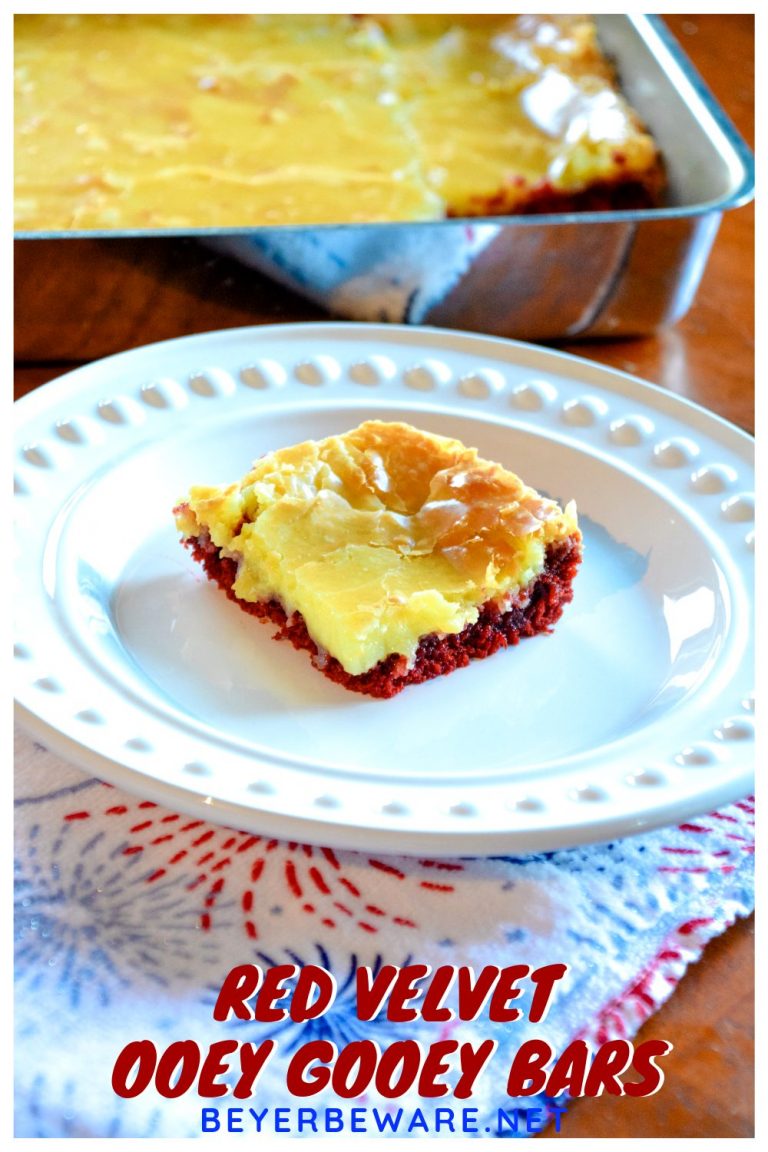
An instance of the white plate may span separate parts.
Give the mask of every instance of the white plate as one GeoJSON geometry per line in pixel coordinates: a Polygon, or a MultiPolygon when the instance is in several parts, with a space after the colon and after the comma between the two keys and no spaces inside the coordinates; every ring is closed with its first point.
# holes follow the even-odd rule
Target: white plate
{"type": "Polygon", "coordinates": [[[744,795],[751,789],[753,760],[752,633],[753,472],[751,439],[707,412],[641,381],[564,354],[475,335],[387,326],[324,324],[231,330],[165,342],[93,363],[34,392],[17,404],[18,616],[15,664],[22,721],[47,745],[101,777],[158,802],[254,831],[345,847],[437,855],[547,849],[612,837],[683,819],[744,795]],[[179,544],[170,509],[192,483],[229,483],[265,450],[344,430],[370,417],[403,418],[436,432],[458,436],[558,500],[577,499],[586,552],[572,602],[552,636],[536,638],[384,702],[349,693],[316,673],[305,654],[272,640],[269,627],[247,616],[213,587],[179,544]]]}

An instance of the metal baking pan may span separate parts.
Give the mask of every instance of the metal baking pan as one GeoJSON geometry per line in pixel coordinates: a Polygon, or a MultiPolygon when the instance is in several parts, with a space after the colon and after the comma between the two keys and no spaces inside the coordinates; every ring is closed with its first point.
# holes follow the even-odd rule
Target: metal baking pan
{"type": "Polygon", "coordinates": [[[253,267],[325,306],[333,315],[360,320],[386,320],[462,328],[524,339],[577,338],[645,334],[679,319],[692,303],[724,210],[749,202],[754,192],[754,161],[751,153],[657,16],[604,15],[596,17],[602,47],[616,63],[623,89],[654,134],[664,156],[668,179],[668,202],[661,208],[627,211],[590,212],[410,223],[228,229],[55,233],[17,233],[18,238],[197,236],[205,243],[253,267]]]}

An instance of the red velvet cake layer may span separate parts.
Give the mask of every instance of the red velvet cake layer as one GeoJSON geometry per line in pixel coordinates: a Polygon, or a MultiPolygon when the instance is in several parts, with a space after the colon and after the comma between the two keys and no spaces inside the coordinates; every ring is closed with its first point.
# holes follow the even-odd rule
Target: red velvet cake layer
{"type": "Polygon", "coordinates": [[[411,667],[404,656],[393,654],[361,675],[350,675],[334,657],[320,652],[310,636],[300,612],[289,616],[277,601],[251,603],[236,596],[232,588],[237,575],[237,562],[221,555],[214,544],[197,538],[188,538],[185,543],[211,579],[245,612],[278,625],[274,639],[287,639],[295,648],[307,650],[311,654],[314,666],[330,679],[350,690],[380,698],[391,698],[408,685],[421,683],[466,665],[473,659],[482,659],[507,646],[517,644],[521,638],[549,632],[560,617],[564,607],[573,598],[572,582],[581,560],[581,541],[572,537],[548,548],[544,569],[534,584],[525,603],[503,612],[492,602],[482,605],[477,621],[456,634],[429,635],[422,638],[411,667]]]}
{"type": "MultiPolygon", "coordinates": [[[[524,202],[517,201],[502,187],[494,196],[475,197],[469,209],[464,209],[460,215],[481,217],[553,214],[639,210],[658,207],[662,201],[663,174],[661,169],[650,175],[647,180],[617,178],[612,180],[597,181],[581,191],[562,191],[547,182],[532,190],[524,202]]],[[[447,214],[451,218],[454,214],[449,208],[447,214]]]]}

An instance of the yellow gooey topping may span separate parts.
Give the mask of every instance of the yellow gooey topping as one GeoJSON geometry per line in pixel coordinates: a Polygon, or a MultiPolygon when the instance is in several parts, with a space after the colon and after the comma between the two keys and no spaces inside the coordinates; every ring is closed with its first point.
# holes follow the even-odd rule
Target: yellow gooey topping
{"type": "Polygon", "coordinates": [[[186,537],[207,532],[214,543],[240,563],[234,591],[244,601],[280,600],[287,612],[299,611],[317,645],[337,658],[350,675],[362,674],[394,651],[412,659],[422,635],[458,632],[477,619],[479,606],[490,600],[502,602],[530,584],[543,569],[547,543],[579,532],[572,503],[563,511],[497,464],[485,461],[459,441],[429,434],[407,424],[369,421],[348,433],[279,450],[259,460],[240,483],[221,488],[195,487],[179,511],[176,524],[186,537]]]}
{"type": "Polygon", "coordinates": [[[422,146],[422,161],[428,180],[445,200],[452,215],[502,214],[519,210],[535,190],[547,185],[562,193],[577,192],[600,181],[632,176],[658,184],[661,175],[653,173],[658,157],[655,142],[617,88],[614,72],[599,47],[594,20],[578,14],[528,15],[401,16],[380,17],[391,37],[398,64],[401,95],[410,107],[410,118],[422,146]]]}
{"type": "Polygon", "coordinates": [[[392,91],[388,48],[376,24],[346,16],[131,15],[18,16],[15,22],[16,228],[80,229],[173,228],[429,219],[442,216],[442,204],[423,179],[412,129],[392,91]]]}
{"type": "Polygon", "coordinates": [[[376,15],[31,15],[15,18],[15,227],[27,230],[176,229],[422,220],[465,215],[493,215],[522,210],[538,188],[575,193],[597,182],[635,177],[655,187],[661,178],[655,144],[616,87],[612,70],[599,49],[594,22],[580,15],[376,15]]]}

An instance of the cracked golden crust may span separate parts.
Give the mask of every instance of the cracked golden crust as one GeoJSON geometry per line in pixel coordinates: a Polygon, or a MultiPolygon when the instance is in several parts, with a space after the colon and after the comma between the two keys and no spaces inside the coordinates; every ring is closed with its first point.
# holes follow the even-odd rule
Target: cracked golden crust
{"type": "Polygon", "coordinates": [[[316,644],[336,656],[348,672],[358,675],[394,651],[411,659],[423,634],[456,634],[477,618],[479,607],[491,601],[504,606],[542,572],[548,545],[579,534],[574,505],[561,509],[499,464],[484,459],[459,441],[425,432],[405,423],[369,421],[346,433],[280,449],[260,459],[240,482],[222,487],[196,487],[176,510],[178,528],[186,538],[206,539],[237,565],[233,593],[246,602],[278,601],[288,613],[300,611],[316,644]]]}

